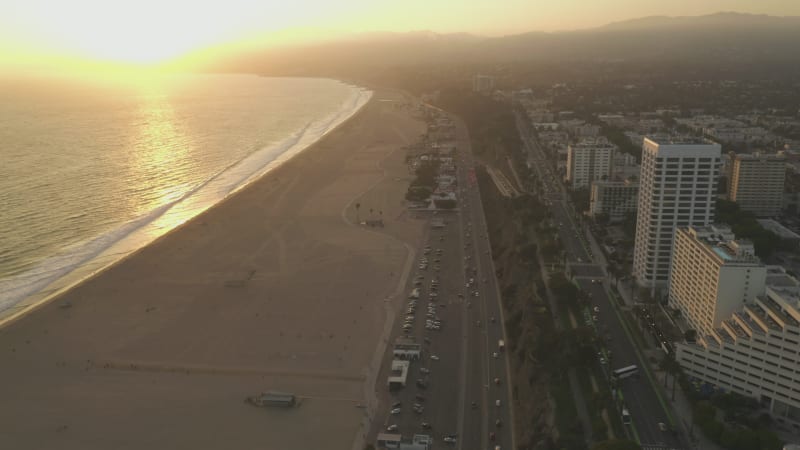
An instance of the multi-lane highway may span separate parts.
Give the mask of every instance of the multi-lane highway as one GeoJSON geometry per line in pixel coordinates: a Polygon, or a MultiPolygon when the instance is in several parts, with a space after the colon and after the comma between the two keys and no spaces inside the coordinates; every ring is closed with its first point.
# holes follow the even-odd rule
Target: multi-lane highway
{"type": "MultiPolygon", "coordinates": [[[[667,431],[662,431],[660,424],[670,425],[667,407],[645,369],[645,360],[626,331],[622,316],[622,306],[610,300],[608,279],[595,277],[599,282],[593,282],[591,276],[578,280],[580,287],[589,294],[592,307],[598,307],[596,327],[600,335],[606,337],[606,348],[611,356],[608,370],[633,365],[640,366],[639,376],[620,380],[619,384],[626,407],[631,415],[633,423],[626,429],[631,437],[638,440],[644,448],[682,448],[680,438],[667,431]]],[[[548,201],[554,220],[558,225],[559,233],[569,264],[593,263],[593,256],[587,248],[585,229],[576,224],[563,187],[557,180],[558,176],[522,121],[518,119],[518,126],[532,165],[542,183],[543,195],[548,201]]],[[[599,266],[595,272],[603,272],[599,266]]]]}
{"type": "Polygon", "coordinates": [[[513,449],[513,412],[510,405],[507,354],[499,348],[499,342],[504,339],[503,318],[482,205],[475,175],[468,132],[464,124],[453,116],[458,149],[456,159],[459,193],[458,209],[453,212],[426,213],[429,226],[425,238],[417,250],[417,258],[406,292],[419,288],[419,300],[406,299],[392,336],[411,336],[424,345],[422,359],[411,363],[407,385],[402,389],[390,393],[383,381],[391,363],[391,355],[386,356],[378,390],[381,405],[373,423],[377,425],[377,432],[393,432],[408,437],[415,434],[426,434],[434,438],[433,448],[481,449],[513,449]],[[426,325],[428,320],[439,323],[438,327],[426,325]],[[441,226],[430,227],[431,223],[441,221],[441,226]]]}

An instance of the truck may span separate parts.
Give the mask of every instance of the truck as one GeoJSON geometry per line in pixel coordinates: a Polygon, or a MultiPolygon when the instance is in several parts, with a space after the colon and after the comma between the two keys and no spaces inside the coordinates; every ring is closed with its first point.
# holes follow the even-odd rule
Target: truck
{"type": "Polygon", "coordinates": [[[498,343],[498,348],[500,352],[504,351],[505,345],[504,340],[499,340],[498,343]]]}

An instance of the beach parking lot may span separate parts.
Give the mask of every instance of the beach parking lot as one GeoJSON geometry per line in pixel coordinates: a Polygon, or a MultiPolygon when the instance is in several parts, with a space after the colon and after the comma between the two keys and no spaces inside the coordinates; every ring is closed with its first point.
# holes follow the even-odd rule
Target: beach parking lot
{"type": "Polygon", "coordinates": [[[90,280],[0,330],[0,388],[4,406],[0,410],[0,441],[14,449],[161,448],[215,448],[350,449],[358,438],[372,390],[382,350],[382,336],[387,336],[387,299],[403,287],[410,262],[409,244],[416,245],[422,237],[422,222],[408,215],[402,201],[408,182],[402,147],[416,140],[425,128],[408,109],[395,107],[404,101],[399,94],[379,91],[354,118],[275,171],[161,239],[90,280]],[[299,406],[288,409],[263,409],[244,404],[245,397],[269,390],[289,391],[300,397],[299,406]],[[364,227],[357,222],[381,216],[384,228],[364,227]]]}

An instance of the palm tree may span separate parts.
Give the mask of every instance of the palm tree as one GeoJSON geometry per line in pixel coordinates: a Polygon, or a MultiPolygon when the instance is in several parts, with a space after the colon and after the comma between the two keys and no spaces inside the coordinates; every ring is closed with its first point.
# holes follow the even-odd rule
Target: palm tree
{"type": "Polygon", "coordinates": [[[357,214],[357,222],[360,222],[359,215],[360,203],[356,203],[355,206],[357,214]]]}

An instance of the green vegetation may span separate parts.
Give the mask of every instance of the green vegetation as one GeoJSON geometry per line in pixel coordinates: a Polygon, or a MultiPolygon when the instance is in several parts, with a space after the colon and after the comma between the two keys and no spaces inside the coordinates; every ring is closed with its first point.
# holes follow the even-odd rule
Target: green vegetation
{"type": "Polygon", "coordinates": [[[441,90],[436,103],[442,108],[459,116],[466,124],[469,130],[473,151],[479,154],[497,150],[504,151],[508,156],[518,152],[512,152],[507,150],[520,148],[522,144],[519,137],[513,110],[509,104],[499,102],[491,98],[474,93],[469,90],[450,87],[441,90]]]}
{"type": "Polygon", "coordinates": [[[438,173],[440,162],[436,159],[433,159],[420,162],[415,171],[415,178],[410,184],[405,197],[409,201],[424,201],[430,197],[436,185],[435,177],[438,173]]]}
{"type": "Polygon", "coordinates": [[[751,240],[754,245],[756,254],[762,258],[767,258],[780,246],[780,238],[773,233],[765,229],[756,221],[756,217],[750,212],[741,211],[738,205],[734,202],[723,200],[718,200],[716,206],[716,217],[717,221],[730,225],[737,238],[742,238],[751,240]]]}
{"type": "Polygon", "coordinates": [[[617,127],[609,125],[602,125],[600,133],[619,148],[622,152],[630,154],[636,157],[639,162],[641,159],[641,146],[634,145],[623,132],[623,130],[617,127]]]}
{"type": "Polygon", "coordinates": [[[709,396],[700,393],[684,374],[678,371],[681,388],[686,394],[692,405],[693,421],[698,426],[705,436],[722,447],[732,450],[779,450],[782,446],[780,439],[768,427],[772,421],[767,414],[758,414],[759,406],[757,400],[734,393],[717,393],[709,396]]]}

